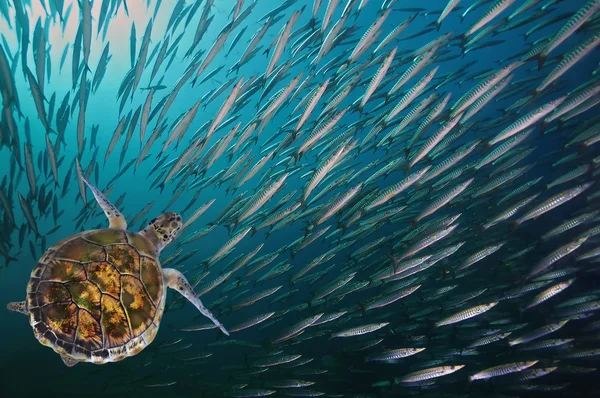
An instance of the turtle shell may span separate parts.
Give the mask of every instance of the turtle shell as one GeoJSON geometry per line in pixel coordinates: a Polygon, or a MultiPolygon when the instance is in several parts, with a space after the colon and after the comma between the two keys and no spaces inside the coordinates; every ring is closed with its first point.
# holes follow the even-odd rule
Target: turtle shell
{"type": "Polygon", "coordinates": [[[103,229],[80,233],[60,242],[46,251],[32,272],[27,289],[27,306],[34,333],[41,343],[52,348],[58,353],[80,361],[99,363],[112,362],[137,354],[155,338],[164,309],[166,290],[158,258],[148,241],[140,234],[114,229],[103,229]]]}

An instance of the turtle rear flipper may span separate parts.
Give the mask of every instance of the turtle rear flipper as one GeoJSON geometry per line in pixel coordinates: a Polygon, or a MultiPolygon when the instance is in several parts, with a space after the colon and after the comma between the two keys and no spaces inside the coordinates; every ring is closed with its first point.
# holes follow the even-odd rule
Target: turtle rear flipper
{"type": "Polygon", "coordinates": [[[20,301],[22,302],[12,302],[7,304],[7,309],[13,311],[22,313],[27,315],[28,313],[25,301],[20,301]]]}
{"type": "Polygon", "coordinates": [[[66,366],[71,367],[72,367],[78,363],[81,362],[70,357],[63,355],[61,355],[61,358],[66,366]]]}
{"type": "Polygon", "coordinates": [[[210,311],[205,307],[198,296],[197,296],[192,287],[182,273],[175,269],[169,268],[163,269],[163,273],[167,286],[172,289],[176,290],[187,299],[206,317],[210,319],[224,334],[229,335],[229,333],[210,311]]]}

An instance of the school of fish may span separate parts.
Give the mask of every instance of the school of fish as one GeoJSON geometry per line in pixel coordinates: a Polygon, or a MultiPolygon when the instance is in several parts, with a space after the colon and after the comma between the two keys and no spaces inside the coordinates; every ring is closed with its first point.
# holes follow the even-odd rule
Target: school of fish
{"type": "MultiPolygon", "coordinates": [[[[182,214],[185,222],[177,241],[164,255],[161,264],[179,269],[232,336],[217,336],[216,326],[206,322],[172,327],[177,339],[158,342],[131,362],[134,368],[104,386],[105,392],[125,394],[135,388],[170,389],[191,384],[200,396],[258,397],[265,396],[325,397],[434,396],[532,396],[561,392],[586,397],[600,361],[600,105],[600,0],[445,0],[438,2],[398,0],[175,0],[168,4],[159,0],[0,0],[0,23],[5,24],[0,45],[0,92],[2,99],[0,134],[0,253],[4,267],[31,267],[48,246],[75,232],[105,227],[107,221],[83,182],[86,177],[103,191],[134,227],[143,228],[159,207],[182,214]],[[121,83],[111,88],[117,120],[92,125],[85,119],[105,105],[94,99],[107,77],[121,83]],[[130,23],[130,38],[111,44],[106,38],[117,14],[126,19],[133,8],[146,8],[147,25],[130,23]],[[52,31],[64,32],[68,21],[78,27],[58,59],[51,59],[52,31]],[[125,68],[116,67],[110,51],[117,46],[130,46],[125,68]],[[225,346],[235,346],[240,358],[220,358],[225,346]],[[147,205],[134,210],[128,200],[147,200],[147,205]],[[161,13],[169,16],[166,26],[154,24],[161,13]],[[33,20],[32,8],[42,7],[44,15],[33,20]],[[71,84],[52,85],[59,75],[71,84]],[[197,252],[208,247],[211,254],[202,259],[197,252]],[[225,375],[226,383],[212,380],[225,375]]],[[[180,309],[186,301],[173,296],[166,310],[180,309]]]]}

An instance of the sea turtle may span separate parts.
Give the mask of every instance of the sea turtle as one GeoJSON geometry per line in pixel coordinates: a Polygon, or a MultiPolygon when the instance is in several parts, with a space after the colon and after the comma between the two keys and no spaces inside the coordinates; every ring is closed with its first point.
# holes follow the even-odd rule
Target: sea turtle
{"type": "Polygon", "coordinates": [[[27,314],[35,335],[41,344],[48,346],[58,353],[67,366],[72,366],[79,362],[90,362],[98,364],[118,361],[138,353],[155,339],[164,310],[167,287],[177,290],[227,335],[227,331],[209,310],[205,308],[184,275],[177,270],[168,268],[162,269],[159,260],[160,252],[174,240],[182,225],[181,215],[169,211],[152,220],[146,228],[139,232],[127,231],[126,220],[116,207],[97,189],[84,179],[109,221],[109,228],[86,231],[68,237],[47,250],[42,256],[33,270],[28,284],[25,301],[8,303],[7,309],[27,314]]]}

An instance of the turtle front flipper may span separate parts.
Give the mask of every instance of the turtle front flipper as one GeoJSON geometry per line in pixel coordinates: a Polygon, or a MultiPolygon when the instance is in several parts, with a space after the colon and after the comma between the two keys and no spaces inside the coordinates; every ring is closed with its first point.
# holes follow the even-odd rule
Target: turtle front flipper
{"type": "Polygon", "coordinates": [[[25,301],[21,301],[23,302],[12,302],[7,304],[7,309],[13,311],[22,313],[27,315],[28,314],[27,307],[25,301]]]}
{"type": "Polygon", "coordinates": [[[199,297],[195,293],[193,289],[183,274],[175,269],[168,268],[163,270],[163,274],[168,287],[176,290],[192,303],[203,315],[211,320],[224,334],[229,335],[229,332],[224,327],[202,303],[199,297]]]}
{"type": "Polygon", "coordinates": [[[72,367],[78,363],[81,362],[65,355],[61,355],[61,358],[66,366],[71,367],[72,367]]]}
{"type": "Polygon", "coordinates": [[[97,202],[103,210],[109,221],[109,228],[120,229],[125,231],[127,227],[127,223],[125,219],[118,209],[95,187],[86,179],[83,176],[82,179],[92,192],[97,202]]]}

